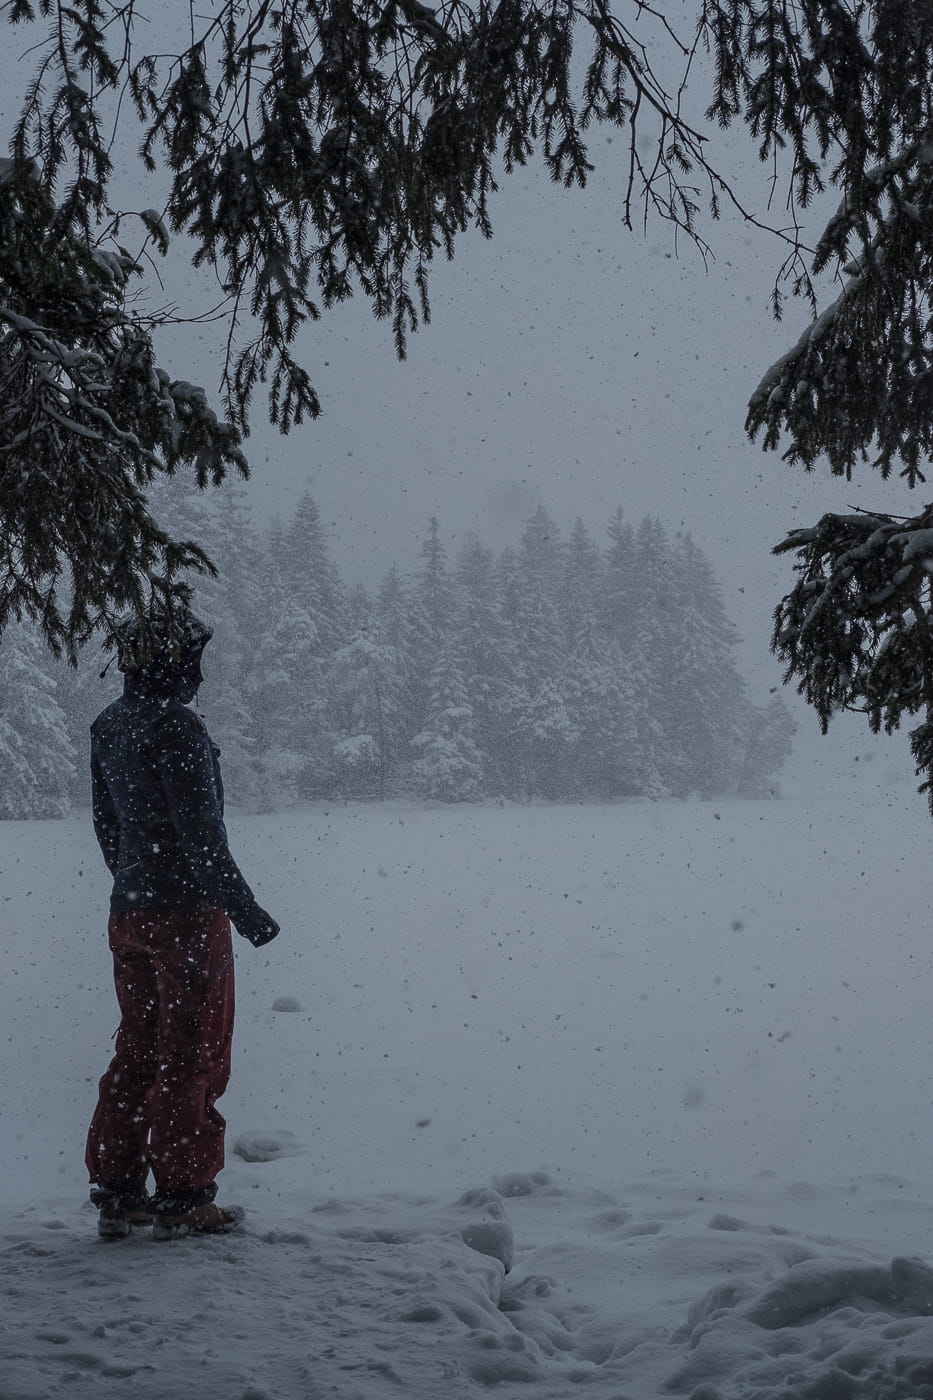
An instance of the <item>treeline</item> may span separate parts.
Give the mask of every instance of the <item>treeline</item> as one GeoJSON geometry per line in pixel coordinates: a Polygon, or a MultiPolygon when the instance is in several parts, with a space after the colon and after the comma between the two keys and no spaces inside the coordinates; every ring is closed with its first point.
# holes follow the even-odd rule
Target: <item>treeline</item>
{"type": "MultiPolygon", "coordinates": [[[[306,495],[289,522],[259,530],[235,488],[208,497],[177,479],[155,502],[159,518],[172,531],[203,543],[221,570],[216,580],[197,580],[194,606],[216,629],[205,659],[201,706],[220,748],[230,802],[267,811],[301,799],[411,797],[442,801],[770,795],[789,748],[794,725],[780,696],[764,707],[753,705],[733,660],[736,641],[713,568],[688,535],[671,539],[655,518],[632,527],[618,511],[601,549],[579,519],[565,538],[543,508],[530,517],[515,545],[497,556],[474,536],[450,559],[437,522],[431,520],[414,568],[390,570],[375,595],[347,587],[337,573],[314,500],[306,495]]],[[[92,643],[77,674],[47,657],[32,630],[13,626],[0,642],[0,816],[53,816],[87,800],[87,725],[115,692],[116,670],[101,682],[102,653],[92,643]]]]}

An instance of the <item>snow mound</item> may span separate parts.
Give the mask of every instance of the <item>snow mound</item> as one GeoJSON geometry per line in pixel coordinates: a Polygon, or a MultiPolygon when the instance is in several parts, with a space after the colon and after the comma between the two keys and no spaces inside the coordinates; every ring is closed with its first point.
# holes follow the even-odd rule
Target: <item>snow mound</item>
{"type": "Polygon", "coordinates": [[[238,1135],[233,1146],[234,1153],[245,1161],[251,1163],[276,1161],[281,1158],[301,1154],[304,1149],[297,1137],[288,1130],[268,1130],[245,1131],[238,1135]]]}
{"type": "Polygon", "coordinates": [[[544,1191],[554,1191],[558,1189],[553,1186],[547,1173],[539,1171],[528,1174],[517,1172],[509,1173],[494,1179],[493,1185],[502,1197],[520,1197],[527,1196],[544,1191]]]}
{"type": "Polygon", "coordinates": [[[754,1290],[749,1281],[714,1288],[691,1309],[687,1343],[690,1357],[668,1377],[666,1388],[673,1394],[687,1394],[691,1400],[933,1400],[933,1268],[918,1260],[896,1257],[889,1265],[813,1260],[797,1264],[764,1289],[754,1290]]]}
{"type": "Polygon", "coordinates": [[[471,1218],[461,1229],[461,1238],[470,1248],[500,1261],[506,1273],[511,1269],[514,1256],[514,1238],[512,1228],[507,1218],[502,1198],[494,1189],[482,1188],[465,1193],[458,1203],[459,1208],[468,1213],[471,1218]]]}
{"type": "MultiPolygon", "coordinates": [[[[439,1215],[436,1208],[428,1209],[424,1203],[416,1222],[403,1216],[390,1225],[382,1221],[364,1226],[355,1225],[342,1227],[338,1232],[341,1238],[362,1242],[398,1245],[405,1245],[424,1240],[429,1235],[455,1227],[463,1243],[469,1248],[500,1263],[504,1274],[512,1267],[514,1255],[514,1237],[501,1196],[492,1188],[478,1188],[464,1193],[454,1207],[444,1207],[439,1215]]],[[[335,1211],[340,1208],[332,1202],[325,1209],[335,1211]]]]}
{"type": "Polygon", "coordinates": [[[226,1236],[178,1241],[169,1249],[141,1230],[117,1246],[97,1243],[93,1210],[61,1199],[17,1209],[0,1208],[0,1270],[5,1298],[0,1317],[0,1396],[5,1400],[102,1400],[273,1400],[339,1395],[342,1400],[383,1400],[390,1395],[511,1400],[566,1400],[579,1389],[597,1400],[933,1400],[933,1269],[927,1263],[828,1233],[853,1214],[895,1239],[917,1232],[930,1203],[878,1182],[835,1189],[785,1187],[777,1177],[761,1188],[717,1191],[667,1172],[627,1184],[563,1180],[557,1189],[533,1173],[507,1173],[448,1202],[427,1196],[334,1197],[314,1204],[303,1181],[307,1159],[292,1159],[256,1175],[246,1163],[233,1163],[227,1193],[251,1198],[244,1231],[226,1236]]]}

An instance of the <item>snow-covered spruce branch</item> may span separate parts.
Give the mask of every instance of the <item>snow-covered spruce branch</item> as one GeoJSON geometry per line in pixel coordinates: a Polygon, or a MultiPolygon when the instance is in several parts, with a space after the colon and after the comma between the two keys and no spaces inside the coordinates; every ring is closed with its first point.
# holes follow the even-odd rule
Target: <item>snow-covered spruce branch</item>
{"type": "MultiPolygon", "coordinates": [[[[186,381],[171,381],[159,370],[148,387],[161,422],[160,440],[154,445],[144,443],[137,431],[121,427],[105,404],[114,398],[113,370],[124,348],[116,341],[110,348],[110,356],[86,347],[74,348],[48,334],[39,324],[0,305],[0,322],[5,322],[18,332],[15,349],[26,354],[18,388],[22,396],[22,372],[31,377],[36,414],[46,414],[65,430],[110,449],[129,453],[135,463],[135,475],[149,478],[166,466],[166,449],[175,457],[184,455],[184,438],[197,420],[208,432],[220,430],[220,421],[208,405],[206,391],[186,381]]],[[[21,433],[4,444],[4,450],[12,450],[25,439],[21,433]]],[[[34,435],[36,426],[34,417],[27,432],[34,435]]]]}
{"type": "MultiPolygon", "coordinates": [[[[428,312],[427,269],[438,247],[452,256],[456,236],[472,224],[491,233],[489,202],[501,162],[510,171],[540,150],[554,180],[582,185],[591,167],[584,135],[596,121],[623,128],[628,139],[623,212],[631,224],[635,197],[707,249],[697,218],[701,175],[715,214],[722,195],[760,227],[717,168],[710,134],[684,115],[683,94],[698,46],[708,46],[716,66],[709,116],[724,126],[743,120],[767,162],[786,152],[789,163],[789,230],[775,230],[792,245],[784,271],[809,296],[801,216],[816,193],[836,184],[844,197],[816,245],[812,271],[849,264],[848,238],[858,239],[876,286],[863,311],[853,285],[766,379],[752,401],[747,426],[773,448],[790,432],[790,456],[810,466],[825,450],[834,471],[847,472],[877,436],[882,471],[903,453],[910,479],[920,479],[919,458],[932,441],[922,316],[909,314],[915,292],[929,285],[928,268],[910,263],[910,242],[882,207],[885,200],[925,239],[933,14],[903,0],[871,0],[865,7],[804,0],[791,9],[781,0],[699,0],[693,44],[680,40],[665,6],[634,0],[563,0],[547,6],[527,0],[476,9],[454,0],[432,6],[348,0],[338,10],[297,0],[223,0],[206,16],[193,16],[177,53],[148,53],[140,46],[141,18],[132,0],[105,23],[96,7],[52,1],[52,34],[37,49],[41,81],[32,84],[14,145],[18,160],[33,162],[49,188],[87,184],[89,207],[103,206],[110,172],[99,135],[99,104],[127,86],[140,124],[144,165],[172,173],[166,223],[194,238],[196,263],[215,268],[231,298],[231,318],[250,305],[261,330],[224,373],[228,415],[245,431],[246,403],[257,386],[272,379],[270,409],[283,430],[320,409],[312,384],[288,350],[303,325],[318,315],[311,278],[327,308],[359,289],[391,324],[397,353],[428,312]],[[875,350],[883,326],[893,369],[865,382],[866,355],[848,354],[861,338],[875,350]],[[571,61],[582,40],[589,47],[581,79],[571,61]],[[95,98],[81,99],[78,78],[89,69],[95,98]],[[285,248],[285,279],[267,273],[285,248]],[[891,45],[894,33],[910,33],[909,44],[891,45]],[[408,291],[415,268],[418,304],[408,291]]],[[[19,0],[3,13],[19,25],[34,22],[41,7],[19,0]]]]}
{"type": "MultiPolygon", "coordinates": [[[[214,268],[236,307],[250,305],[261,330],[224,374],[227,414],[245,431],[247,401],[262,381],[272,381],[270,407],[283,430],[321,409],[310,381],[287,353],[302,325],[318,315],[310,278],[327,308],[361,288],[378,316],[389,319],[397,352],[404,355],[407,336],[429,317],[427,270],[438,247],[452,256],[456,237],[472,224],[491,234],[489,203],[501,163],[510,171],[540,151],[554,180],[582,186],[591,167],[584,133],[595,121],[623,128],[630,143],[625,208],[629,224],[636,199],[710,251],[698,223],[697,173],[709,184],[712,206],[725,194],[750,222],[761,223],[716,167],[705,132],[684,116],[682,94],[707,17],[703,9],[692,45],[677,37],[671,15],[640,0],[563,0],[546,6],[529,0],[477,9],[452,0],[430,7],[409,0],[393,7],[356,0],[335,11],[316,4],[226,0],[195,20],[176,54],[143,51],[136,4],[123,4],[111,32],[96,14],[58,4],[52,38],[39,52],[43,83],[33,88],[15,137],[21,158],[35,158],[50,191],[76,172],[103,206],[109,177],[92,120],[77,130],[51,122],[83,62],[91,65],[101,102],[127,85],[141,128],[143,163],[150,170],[165,164],[172,181],[165,222],[195,239],[195,262],[214,268]],[[582,82],[571,63],[575,45],[589,46],[582,82]],[[660,77],[669,54],[677,66],[672,87],[660,77]],[[268,276],[285,248],[284,277],[268,276]]],[[[35,19],[34,6],[24,0],[6,13],[21,24],[35,19]]]]}
{"type": "Polygon", "coordinates": [[[49,363],[56,365],[70,374],[80,374],[86,368],[103,368],[106,363],[105,357],[87,345],[70,345],[49,333],[48,329],[31,318],[17,312],[7,305],[0,304],[0,321],[6,324],[33,347],[31,357],[37,361],[44,359],[49,363]]]}
{"type": "Polygon", "coordinates": [[[933,454],[933,349],[928,292],[933,268],[933,128],[931,133],[862,175],[859,199],[849,190],[821,236],[814,259],[815,275],[832,263],[842,290],[806,327],[794,346],[767,370],[749,400],[746,427],[753,440],[763,428],[765,449],[777,449],[783,433],[791,435],[784,459],[812,468],[819,456],[826,455],[834,474],[850,477],[855,463],[874,454],[872,463],[886,478],[900,458],[903,475],[912,487],[926,480],[920,463],[933,454]],[[853,237],[859,246],[852,253],[847,245],[853,237]]]}
{"type": "Polygon", "coordinates": [[[150,334],[126,305],[126,279],[138,266],[118,250],[111,256],[90,245],[82,227],[61,222],[62,212],[32,177],[0,184],[0,422],[3,428],[0,456],[0,632],[10,619],[34,619],[53,651],[73,652],[100,621],[128,607],[142,607],[153,593],[184,596],[190,587],[178,578],[181,569],[210,570],[210,561],[198,544],[166,534],[152,517],[144,492],[158,476],[188,462],[202,484],[221,479],[229,469],[246,471],[238,434],[210,409],[204,391],[184,381],[174,382],[155,362],[150,334]]]}
{"type": "Polygon", "coordinates": [[[847,708],[865,711],[872,729],[896,730],[905,716],[924,713],[925,723],[910,736],[922,790],[933,794],[933,505],[929,505],[917,516],[908,520],[876,514],[826,515],[812,529],[792,531],[773,551],[797,553],[798,583],[776,608],[771,647],[786,665],[786,680],[796,680],[799,691],[818,712],[824,733],[834,713],[847,708]]]}

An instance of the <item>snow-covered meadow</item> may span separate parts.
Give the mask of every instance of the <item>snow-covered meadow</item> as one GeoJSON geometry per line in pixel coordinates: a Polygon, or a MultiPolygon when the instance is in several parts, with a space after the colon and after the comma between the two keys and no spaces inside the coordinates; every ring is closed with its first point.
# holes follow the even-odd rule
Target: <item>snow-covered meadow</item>
{"type": "Polygon", "coordinates": [[[221,1198],[248,1207],[245,1232],[220,1239],[99,1245],[85,1194],[82,1139],[117,1021],[104,932],[108,884],[87,819],[0,825],[0,1260],[0,1395],[1,1399],[292,1400],[506,1396],[643,1400],[675,1393],[702,1400],[926,1400],[933,1396],[932,957],[927,870],[932,829],[911,787],[877,780],[853,789],[850,800],[798,796],[775,802],[446,808],[313,806],[280,816],[231,818],[231,843],[261,900],[283,923],[283,937],[259,953],[238,940],[239,1016],[233,1081],[224,1101],[231,1150],[221,1198]]]}

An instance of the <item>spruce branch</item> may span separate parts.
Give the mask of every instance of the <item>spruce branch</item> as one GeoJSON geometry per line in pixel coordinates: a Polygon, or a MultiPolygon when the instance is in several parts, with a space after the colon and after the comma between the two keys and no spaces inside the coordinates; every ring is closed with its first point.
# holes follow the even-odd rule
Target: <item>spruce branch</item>
{"type": "Polygon", "coordinates": [[[933,606],[930,589],[933,578],[933,504],[916,516],[908,518],[864,511],[846,515],[826,514],[814,527],[792,531],[773,551],[796,554],[797,584],[775,609],[772,648],[786,666],[785,681],[796,680],[798,691],[817,712],[824,734],[834,714],[852,708],[866,713],[872,732],[893,732],[907,715],[924,714],[924,724],[910,736],[923,792],[931,792],[933,765],[933,606]]]}

